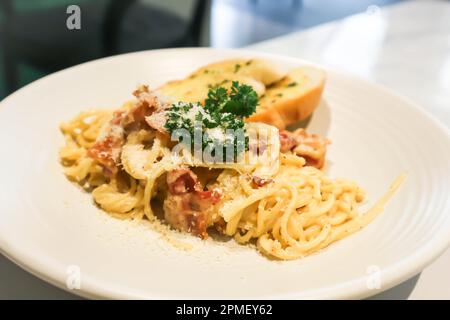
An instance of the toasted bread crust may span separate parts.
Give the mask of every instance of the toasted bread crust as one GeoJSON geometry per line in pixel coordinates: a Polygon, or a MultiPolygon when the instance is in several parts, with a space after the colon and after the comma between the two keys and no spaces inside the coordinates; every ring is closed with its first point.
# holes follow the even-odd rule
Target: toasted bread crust
{"type": "Polygon", "coordinates": [[[252,86],[261,98],[255,113],[246,120],[252,122],[263,122],[275,126],[280,129],[309,117],[318,105],[325,85],[325,74],[322,70],[307,66],[292,69],[287,73],[282,73],[280,68],[273,66],[266,61],[258,59],[234,59],[213,63],[202,67],[192,73],[186,79],[169,81],[157,89],[161,93],[182,101],[203,103],[211,86],[218,85],[229,87],[232,81],[237,81],[252,86]]]}
{"type": "Polygon", "coordinates": [[[273,125],[280,129],[284,129],[289,125],[304,120],[310,116],[319,104],[324,87],[325,81],[323,81],[320,86],[315,87],[303,95],[287,100],[280,101],[273,103],[270,107],[258,111],[246,120],[250,122],[261,122],[273,125]]]}

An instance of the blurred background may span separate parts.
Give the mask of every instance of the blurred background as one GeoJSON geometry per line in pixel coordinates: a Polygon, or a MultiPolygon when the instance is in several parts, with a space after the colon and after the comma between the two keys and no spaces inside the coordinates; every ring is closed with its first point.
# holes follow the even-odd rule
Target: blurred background
{"type": "Polygon", "coordinates": [[[223,48],[241,47],[295,31],[311,27],[381,6],[393,4],[403,0],[77,0],[0,0],[0,99],[21,87],[47,74],[87,61],[103,57],[127,52],[160,48],[208,46],[223,48]],[[77,5],[80,10],[80,29],[67,29],[67,20],[75,11],[67,11],[70,5],[77,5]]]}

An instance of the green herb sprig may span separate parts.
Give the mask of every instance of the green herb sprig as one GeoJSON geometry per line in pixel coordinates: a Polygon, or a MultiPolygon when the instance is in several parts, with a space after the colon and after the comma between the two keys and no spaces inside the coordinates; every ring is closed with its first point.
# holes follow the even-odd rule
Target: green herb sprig
{"type": "MultiPolygon", "coordinates": [[[[221,144],[224,148],[234,145],[235,153],[236,157],[240,150],[248,149],[248,137],[246,134],[244,142],[235,136],[231,137],[225,133],[227,129],[237,130],[241,129],[245,132],[245,127],[244,118],[248,117],[255,112],[258,101],[258,96],[251,86],[240,84],[236,81],[232,81],[232,85],[229,91],[225,88],[220,86],[216,86],[209,89],[203,110],[196,113],[193,121],[187,115],[194,106],[192,103],[183,103],[173,104],[167,113],[167,120],[165,127],[170,134],[177,129],[186,129],[190,133],[192,144],[194,140],[195,122],[199,122],[202,124],[204,137],[202,145],[203,149],[210,148],[214,145],[221,144]],[[206,130],[218,128],[224,133],[224,140],[218,140],[213,137],[209,137],[206,130]]],[[[225,149],[223,153],[225,155],[225,149]]]]}

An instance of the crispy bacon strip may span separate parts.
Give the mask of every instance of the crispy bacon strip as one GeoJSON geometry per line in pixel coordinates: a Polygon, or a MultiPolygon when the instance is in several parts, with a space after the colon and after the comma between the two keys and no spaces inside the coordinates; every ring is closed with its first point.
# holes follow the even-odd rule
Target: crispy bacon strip
{"type": "Polygon", "coordinates": [[[204,190],[196,175],[190,170],[184,169],[170,171],[167,175],[168,195],[164,203],[165,220],[174,228],[194,234],[202,238],[207,238],[207,227],[212,224],[212,219],[211,214],[213,206],[219,202],[221,198],[221,194],[216,190],[204,190]]]}
{"type": "Polygon", "coordinates": [[[196,175],[190,170],[186,169],[182,169],[178,170],[173,170],[167,174],[167,182],[170,193],[174,195],[180,195],[195,191],[200,190],[201,187],[198,180],[196,175]]]}
{"type": "Polygon", "coordinates": [[[103,167],[106,175],[110,176],[117,173],[117,164],[120,154],[120,150],[124,142],[124,133],[121,125],[124,120],[126,115],[125,111],[114,111],[113,117],[110,121],[109,125],[101,135],[101,136],[91,148],[87,150],[87,155],[92,158],[98,161],[103,167]]]}
{"type": "Polygon", "coordinates": [[[143,85],[133,92],[133,94],[136,98],[136,102],[134,107],[128,112],[127,118],[125,122],[126,125],[134,125],[139,124],[140,128],[145,128],[148,124],[146,120],[148,117],[171,106],[165,100],[155,94],[154,92],[150,91],[148,86],[143,85]]]}
{"type": "Polygon", "coordinates": [[[152,128],[162,133],[167,134],[167,131],[164,126],[167,121],[166,115],[166,111],[171,105],[169,101],[158,95],[153,92],[149,92],[148,86],[142,86],[133,93],[138,100],[138,106],[135,111],[136,115],[134,119],[136,121],[144,121],[152,128]]]}
{"type": "Polygon", "coordinates": [[[158,111],[150,115],[145,118],[146,123],[152,128],[164,134],[168,134],[167,129],[166,131],[165,125],[167,121],[167,117],[165,112],[163,111],[158,111]]]}
{"type": "Polygon", "coordinates": [[[252,178],[252,182],[254,186],[259,187],[261,187],[268,184],[273,182],[275,180],[267,178],[262,178],[257,176],[253,176],[252,178]]]}
{"type": "Polygon", "coordinates": [[[283,130],[279,132],[280,144],[280,152],[282,152],[284,153],[291,150],[297,145],[297,141],[295,135],[291,132],[283,130]]]}
{"type": "Polygon", "coordinates": [[[293,132],[285,131],[286,130],[280,131],[280,152],[286,152],[291,151],[295,154],[305,159],[306,165],[318,168],[322,168],[325,162],[326,148],[330,141],[315,134],[308,134],[302,127],[293,132]]]}
{"type": "Polygon", "coordinates": [[[132,93],[137,98],[134,106],[129,110],[120,110],[115,112],[112,119],[107,127],[105,128],[96,142],[88,151],[87,155],[98,161],[104,168],[106,174],[110,176],[117,174],[121,150],[122,147],[125,142],[125,132],[135,131],[136,130],[153,128],[165,134],[164,127],[165,119],[160,116],[164,110],[170,107],[170,103],[149,90],[148,86],[141,86],[132,93]],[[157,114],[156,120],[152,117],[157,114]]]}

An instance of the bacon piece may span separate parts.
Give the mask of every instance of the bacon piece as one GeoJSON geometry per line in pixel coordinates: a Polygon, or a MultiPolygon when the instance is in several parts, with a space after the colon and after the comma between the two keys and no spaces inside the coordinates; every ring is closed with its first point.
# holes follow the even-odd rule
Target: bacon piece
{"type": "Polygon", "coordinates": [[[137,98],[139,98],[139,96],[143,93],[148,93],[149,91],[149,86],[147,85],[141,85],[135,90],[134,90],[132,94],[137,98]]]}
{"type": "Polygon", "coordinates": [[[280,151],[284,153],[285,152],[292,150],[297,144],[297,141],[294,134],[290,132],[284,130],[279,132],[280,142],[280,151]]]}
{"type": "Polygon", "coordinates": [[[102,133],[100,137],[92,147],[87,150],[87,155],[92,158],[98,161],[104,168],[106,175],[111,176],[118,172],[117,165],[120,155],[120,150],[124,142],[123,130],[121,125],[126,115],[125,111],[120,110],[113,113],[113,117],[110,121],[109,126],[102,133]]]}
{"type": "Polygon", "coordinates": [[[141,103],[139,104],[138,104],[131,110],[130,111],[129,117],[129,121],[133,123],[143,123],[145,120],[145,118],[153,113],[153,109],[148,106],[147,104],[141,103]]]}
{"type": "Polygon", "coordinates": [[[174,228],[194,234],[203,238],[207,238],[206,228],[212,223],[212,208],[221,200],[221,194],[216,190],[204,190],[196,175],[190,169],[181,169],[168,172],[167,177],[168,190],[169,192],[164,204],[165,220],[174,228]]]}
{"type": "Polygon", "coordinates": [[[252,180],[253,184],[257,187],[261,187],[265,185],[273,182],[275,180],[268,178],[262,178],[257,176],[253,176],[252,180]]]}
{"type": "Polygon", "coordinates": [[[327,146],[331,143],[328,139],[321,137],[315,134],[309,134],[303,129],[299,129],[293,132],[296,135],[298,144],[294,149],[293,152],[298,155],[302,157],[306,160],[306,165],[313,166],[317,168],[322,168],[325,162],[326,150],[327,146]]]}
{"type": "Polygon", "coordinates": [[[133,92],[137,99],[135,104],[130,110],[121,110],[114,112],[113,117],[108,126],[103,131],[93,147],[88,150],[88,156],[98,161],[104,168],[106,173],[111,176],[117,173],[120,157],[121,149],[125,141],[125,133],[142,129],[149,129],[149,126],[165,134],[164,129],[165,119],[155,118],[154,122],[145,120],[153,114],[158,115],[170,106],[169,102],[164,98],[149,90],[148,86],[142,86],[133,92]]]}
{"type": "Polygon", "coordinates": [[[285,130],[280,132],[280,152],[286,152],[291,151],[295,154],[305,159],[307,166],[313,166],[319,169],[322,168],[325,162],[326,148],[330,141],[315,134],[308,134],[302,127],[293,132],[285,131],[285,130]]]}
{"type": "Polygon", "coordinates": [[[162,111],[158,112],[156,112],[150,115],[145,118],[146,123],[152,128],[159,131],[160,132],[166,134],[167,132],[165,125],[167,121],[167,119],[166,112],[162,111]]]}
{"type": "Polygon", "coordinates": [[[98,142],[92,147],[87,151],[87,155],[92,158],[98,161],[106,169],[105,173],[108,175],[115,174],[117,171],[116,160],[114,157],[114,149],[120,147],[121,143],[118,139],[116,139],[112,136],[107,136],[106,138],[98,142]]]}
{"type": "Polygon", "coordinates": [[[136,107],[131,110],[131,122],[145,123],[152,128],[164,134],[168,134],[164,126],[167,120],[166,115],[166,111],[171,105],[168,100],[149,90],[148,86],[142,86],[133,92],[137,99],[136,107]]]}
{"type": "Polygon", "coordinates": [[[190,170],[186,169],[181,169],[179,170],[173,170],[167,174],[167,182],[170,193],[174,195],[180,195],[191,192],[196,191],[200,189],[200,184],[198,180],[196,175],[190,170]]]}
{"type": "Polygon", "coordinates": [[[123,120],[125,116],[126,111],[124,110],[118,110],[113,112],[113,117],[110,122],[113,125],[120,125],[123,120]]]}
{"type": "Polygon", "coordinates": [[[149,123],[145,120],[150,116],[162,113],[171,106],[170,102],[164,97],[159,95],[153,91],[149,90],[149,87],[144,85],[139,87],[138,89],[133,92],[133,94],[137,99],[133,108],[128,112],[126,120],[124,121],[124,125],[133,129],[137,128],[139,129],[144,128],[148,128],[148,125],[153,128],[163,133],[167,133],[164,130],[164,125],[165,123],[159,126],[155,126],[149,123]]]}
{"type": "Polygon", "coordinates": [[[127,116],[124,122],[124,126],[128,129],[135,130],[139,130],[143,128],[148,128],[145,118],[150,115],[154,112],[154,99],[148,99],[144,97],[151,96],[148,90],[148,86],[142,86],[133,92],[137,99],[134,106],[128,111],[127,116]]]}

